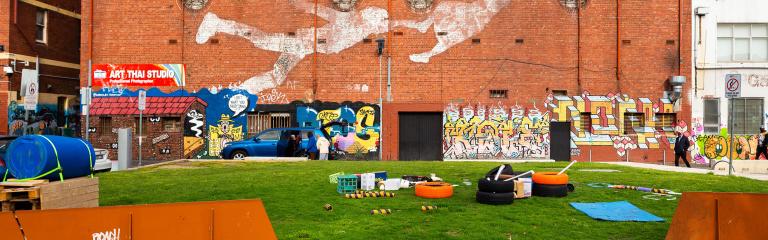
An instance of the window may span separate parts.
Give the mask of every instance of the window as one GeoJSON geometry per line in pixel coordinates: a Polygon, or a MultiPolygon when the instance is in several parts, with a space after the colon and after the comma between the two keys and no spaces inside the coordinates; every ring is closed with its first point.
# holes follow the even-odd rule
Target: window
{"type": "Polygon", "coordinates": [[[580,113],[580,118],[582,131],[586,133],[591,133],[592,131],[592,125],[591,116],[591,112],[584,112],[580,113]]]}
{"type": "Polygon", "coordinates": [[[162,118],[162,123],[164,132],[180,132],[181,130],[181,122],[180,117],[166,117],[162,118]]]}
{"type": "Polygon", "coordinates": [[[490,90],[490,98],[507,98],[507,90],[490,90]]]}
{"type": "Polygon", "coordinates": [[[553,96],[567,96],[567,90],[552,90],[553,96]]]}
{"type": "Polygon", "coordinates": [[[260,132],[272,128],[283,128],[291,126],[291,118],[289,113],[266,113],[260,112],[258,113],[249,114],[247,118],[248,132],[248,136],[254,136],[260,132]]]}
{"type": "Polygon", "coordinates": [[[676,122],[676,114],[674,113],[656,113],[656,118],[657,122],[656,123],[656,127],[657,129],[668,128],[673,128],[676,122]]]}
{"type": "Polygon", "coordinates": [[[267,131],[262,134],[258,136],[259,139],[265,141],[278,141],[280,137],[280,131],[274,130],[270,130],[272,131],[267,131]]]}
{"type": "Polygon", "coordinates": [[[41,43],[47,43],[47,30],[48,16],[48,12],[45,10],[38,9],[36,13],[36,31],[35,36],[36,42],[41,43]]]}
{"type": "Polygon", "coordinates": [[[112,118],[110,117],[99,117],[99,123],[98,130],[100,135],[105,136],[112,133],[112,118]]]}
{"type": "Polygon", "coordinates": [[[720,103],[719,99],[704,99],[704,133],[718,134],[720,131],[720,103]]]}
{"type": "Polygon", "coordinates": [[[717,34],[718,40],[717,44],[718,62],[764,62],[768,61],[768,24],[718,24],[718,29],[717,34]]]}
{"type": "Polygon", "coordinates": [[[628,134],[636,132],[633,130],[637,127],[643,127],[645,126],[644,117],[644,113],[637,113],[625,112],[624,115],[624,134],[628,134]]]}
{"type": "Polygon", "coordinates": [[[733,120],[733,129],[730,130],[734,134],[754,134],[759,131],[759,128],[763,126],[763,99],[747,98],[738,98],[730,100],[733,101],[733,111],[730,113],[733,120]]]}

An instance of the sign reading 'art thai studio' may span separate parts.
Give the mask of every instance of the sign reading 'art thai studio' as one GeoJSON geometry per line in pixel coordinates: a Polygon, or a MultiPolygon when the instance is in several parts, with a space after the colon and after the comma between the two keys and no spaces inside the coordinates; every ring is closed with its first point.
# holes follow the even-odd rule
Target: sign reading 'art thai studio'
{"type": "Polygon", "coordinates": [[[93,80],[93,86],[103,87],[124,86],[151,87],[166,86],[185,86],[185,66],[182,64],[97,64],[93,66],[92,78],[93,80]]]}

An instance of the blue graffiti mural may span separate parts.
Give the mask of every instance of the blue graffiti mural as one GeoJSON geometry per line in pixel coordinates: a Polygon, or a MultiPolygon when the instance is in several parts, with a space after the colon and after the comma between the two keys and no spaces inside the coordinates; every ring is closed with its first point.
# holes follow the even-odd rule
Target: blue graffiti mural
{"type": "Polygon", "coordinates": [[[328,123],[333,122],[338,122],[343,123],[330,126],[325,129],[329,134],[336,149],[346,154],[348,159],[375,159],[378,157],[380,134],[380,124],[378,106],[374,105],[356,104],[357,106],[344,105],[339,107],[325,107],[319,106],[315,108],[308,106],[298,106],[296,109],[296,120],[300,127],[310,127],[319,128],[328,123]]]}
{"type": "MultiPolygon", "coordinates": [[[[207,104],[204,112],[192,110],[184,114],[184,156],[195,158],[218,158],[221,149],[229,142],[242,140],[247,133],[247,112],[254,110],[258,100],[258,96],[251,94],[244,90],[234,89],[209,90],[204,88],[192,93],[182,90],[166,93],[156,88],[146,89],[147,97],[197,97],[207,104]]],[[[104,88],[94,93],[94,97],[138,97],[138,91],[118,88],[104,88]]]]}

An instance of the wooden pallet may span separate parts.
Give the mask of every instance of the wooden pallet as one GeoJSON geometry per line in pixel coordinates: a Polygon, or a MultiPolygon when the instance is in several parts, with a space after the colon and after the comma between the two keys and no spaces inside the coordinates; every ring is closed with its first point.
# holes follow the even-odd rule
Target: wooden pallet
{"type": "Polygon", "coordinates": [[[7,212],[19,210],[41,210],[41,203],[39,199],[14,199],[12,200],[0,202],[2,212],[7,212]]]}
{"type": "Polygon", "coordinates": [[[48,180],[37,180],[18,182],[11,180],[7,182],[0,182],[0,203],[2,212],[20,210],[30,210],[93,207],[98,207],[99,193],[98,178],[81,177],[81,178],[68,179],[64,181],[58,181],[48,182],[48,180]]]}

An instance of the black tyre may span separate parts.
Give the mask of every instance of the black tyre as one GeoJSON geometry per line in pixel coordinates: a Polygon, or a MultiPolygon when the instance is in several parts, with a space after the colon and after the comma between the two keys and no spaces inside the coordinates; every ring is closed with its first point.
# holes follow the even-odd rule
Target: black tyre
{"type": "Polygon", "coordinates": [[[512,204],[515,198],[514,193],[493,193],[478,191],[476,194],[476,201],[479,203],[493,205],[499,205],[512,204]]]}
{"type": "Polygon", "coordinates": [[[233,151],[230,157],[230,159],[242,160],[243,159],[249,155],[246,154],[248,153],[243,150],[237,150],[233,151]]]}
{"type": "Polygon", "coordinates": [[[532,189],[532,193],[534,196],[547,197],[564,197],[568,195],[568,188],[567,184],[558,185],[536,184],[534,182],[532,189]]]}
{"type": "Polygon", "coordinates": [[[482,178],[478,180],[478,187],[479,191],[483,192],[496,193],[510,193],[515,191],[515,186],[514,181],[500,181],[502,180],[496,181],[492,179],[490,181],[486,178],[482,178]]]}
{"type": "MultiPolygon", "coordinates": [[[[509,164],[504,164],[505,168],[503,169],[501,174],[510,175],[514,174],[513,173],[513,170],[511,165],[509,164]]],[[[497,166],[489,171],[486,175],[486,177],[494,178],[498,171],[500,166],[497,166]]]]}

